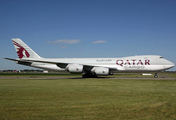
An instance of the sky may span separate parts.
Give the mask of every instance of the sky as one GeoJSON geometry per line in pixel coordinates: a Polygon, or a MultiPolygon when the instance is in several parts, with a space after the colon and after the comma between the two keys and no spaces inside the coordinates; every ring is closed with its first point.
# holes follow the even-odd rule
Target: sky
{"type": "MultiPolygon", "coordinates": [[[[160,55],[172,62],[176,65],[176,0],[0,0],[0,70],[9,69],[14,69],[18,70],[23,69],[32,69],[34,68],[19,65],[14,62],[2,59],[6,57],[11,58],[17,58],[17,55],[11,40],[13,38],[20,38],[37,53],[42,57],[51,58],[95,58],[93,57],[100,58],[104,57],[107,58],[115,58],[138,55],[160,55]]],[[[176,67],[170,69],[176,71],[176,67]]]]}

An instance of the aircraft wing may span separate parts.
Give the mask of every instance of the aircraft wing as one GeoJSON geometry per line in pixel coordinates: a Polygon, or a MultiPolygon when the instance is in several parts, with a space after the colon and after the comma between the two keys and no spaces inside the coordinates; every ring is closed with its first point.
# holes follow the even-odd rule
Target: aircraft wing
{"type": "Polygon", "coordinates": [[[30,62],[28,63],[34,62],[45,63],[52,64],[56,64],[58,67],[63,68],[67,68],[65,67],[69,64],[76,64],[83,65],[85,67],[105,67],[113,70],[117,70],[117,68],[108,66],[109,67],[98,65],[87,64],[77,63],[63,62],[56,61],[58,60],[43,59],[15,59],[9,58],[5,58],[3,59],[11,60],[17,62],[30,62]]]}
{"type": "Polygon", "coordinates": [[[63,64],[67,64],[69,63],[59,62],[47,60],[33,59],[17,59],[7,58],[3,58],[5,59],[14,61],[27,62],[38,62],[43,63],[56,64],[62,63],[63,64]]]}

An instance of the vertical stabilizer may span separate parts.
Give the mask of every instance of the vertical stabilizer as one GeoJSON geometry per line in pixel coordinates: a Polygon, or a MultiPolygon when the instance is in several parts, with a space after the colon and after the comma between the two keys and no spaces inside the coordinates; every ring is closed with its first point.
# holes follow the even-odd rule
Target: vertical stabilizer
{"type": "Polygon", "coordinates": [[[27,45],[20,39],[18,38],[13,38],[12,40],[15,48],[18,56],[20,59],[25,58],[40,58],[40,56],[35,52],[27,45]]]}

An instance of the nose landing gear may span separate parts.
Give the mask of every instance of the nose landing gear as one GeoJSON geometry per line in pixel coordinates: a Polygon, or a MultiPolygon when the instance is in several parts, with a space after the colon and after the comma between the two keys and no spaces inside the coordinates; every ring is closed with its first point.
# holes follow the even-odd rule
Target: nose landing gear
{"type": "Polygon", "coordinates": [[[155,72],[154,78],[158,78],[157,72],[156,74],[155,72]]]}

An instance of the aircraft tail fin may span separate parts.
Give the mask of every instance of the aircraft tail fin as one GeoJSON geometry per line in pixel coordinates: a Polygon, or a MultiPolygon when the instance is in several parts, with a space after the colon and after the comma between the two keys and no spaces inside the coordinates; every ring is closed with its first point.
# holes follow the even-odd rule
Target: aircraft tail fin
{"type": "Polygon", "coordinates": [[[41,58],[37,53],[32,50],[29,46],[24,43],[21,39],[17,38],[13,38],[12,40],[16,51],[18,56],[20,59],[25,58],[41,58]]]}

